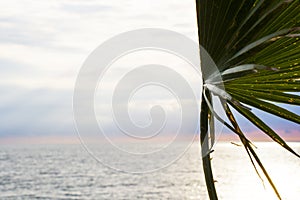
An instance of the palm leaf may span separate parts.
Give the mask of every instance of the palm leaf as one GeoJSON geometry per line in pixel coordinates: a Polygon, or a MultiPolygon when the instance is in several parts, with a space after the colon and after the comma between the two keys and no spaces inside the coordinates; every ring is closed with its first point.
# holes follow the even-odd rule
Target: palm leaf
{"type": "MultiPolygon", "coordinates": [[[[213,111],[211,98],[202,101],[201,120],[201,137],[204,143],[212,116],[225,124],[231,130],[239,136],[253,165],[255,160],[274,190],[279,199],[281,198],[276,188],[256,153],[238,125],[233,114],[229,108],[229,104],[239,113],[272,139],[294,155],[299,156],[279,135],[258,116],[247,107],[250,106],[279,117],[300,124],[300,116],[292,111],[287,110],[282,106],[286,104],[300,106],[300,10],[300,2],[296,0],[230,0],[226,1],[216,0],[196,0],[199,40],[199,44],[205,49],[213,60],[220,73],[205,74],[207,65],[202,63],[202,69],[205,79],[205,83],[203,91],[208,93],[204,96],[216,95],[220,98],[227,116],[233,127],[229,125],[213,111]]],[[[217,199],[211,167],[210,161],[206,159],[203,163],[210,199],[217,199]]],[[[205,54],[201,51],[201,58],[205,54]]]]}
{"type": "MultiPolygon", "coordinates": [[[[253,159],[253,156],[256,162],[262,170],[267,179],[274,190],[278,198],[281,199],[281,197],[277,189],[267,172],[259,158],[252,147],[248,141],[241,137],[240,138],[244,146],[252,164],[254,167],[256,172],[261,180],[263,181],[257,169],[253,159]]],[[[244,135],[239,126],[234,116],[229,107],[226,103],[227,102],[223,101],[223,107],[226,112],[227,115],[232,124],[235,128],[235,130],[241,134],[242,135],[244,135]]],[[[284,143],[285,142],[280,140],[282,139],[275,134],[277,133],[274,133],[276,140],[278,137],[280,141],[284,143]]]]}

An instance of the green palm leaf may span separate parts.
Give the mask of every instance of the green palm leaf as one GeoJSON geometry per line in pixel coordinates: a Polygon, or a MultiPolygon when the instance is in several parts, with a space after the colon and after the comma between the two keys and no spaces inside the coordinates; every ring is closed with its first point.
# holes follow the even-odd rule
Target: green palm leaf
{"type": "MultiPolygon", "coordinates": [[[[203,91],[210,97],[202,102],[201,119],[201,140],[202,144],[208,143],[208,130],[214,130],[207,127],[213,125],[212,121],[214,117],[225,123],[213,110],[211,95],[219,96],[227,116],[233,127],[228,124],[224,124],[239,136],[254,166],[256,162],[273,188],[279,199],[281,198],[275,186],[251,145],[250,141],[246,138],[236,121],[234,116],[229,107],[233,108],[252,123],[259,129],[284,148],[295,155],[299,156],[274,130],[248,108],[250,106],[279,117],[300,124],[300,115],[281,107],[285,104],[300,106],[300,98],[300,4],[299,0],[230,0],[226,1],[216,0],[196,0],[197,15],[198,21],[199,44],[204,47],[215,63],[223,81],[222,82],[216,73],[203,75],[206,79],[203,91]]],[[[211,167],[209,154],[203,157],[204,170],[210,198],[217,199],[211,167]]],[[[205,72],[208,66],[202,65],[202,71],[205,72]]]]}

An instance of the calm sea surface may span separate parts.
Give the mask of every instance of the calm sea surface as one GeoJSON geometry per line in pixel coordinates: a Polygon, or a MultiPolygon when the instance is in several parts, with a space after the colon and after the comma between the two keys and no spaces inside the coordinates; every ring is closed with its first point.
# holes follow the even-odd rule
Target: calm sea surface
{"type": "MultiPolygon", "coordinates": [[[[142,174],[131,174],[118,172],[103,166],[96,161],[79,145],[46,145],[0,146],[0,199],[129,199],[208,199],[200,161],[198,144],[194,144],[180,160],[165,168],[152,173],[142,174]]],[[[213,164],[217,188],[220,200],[247,199],[276,199],[266,180],[265,188],[255,172],[243,148],[227,143],[218,143],[213,154],[213,164]]],[[[300,160],[282,149],[278,145],[269,143],[256,143],[261,159],[269,171],[283,198],[289,200],[300,200],[300,160]]],[[[290,143],[296,150],[300,153],[300,143],[290,143]]],[[[115,155],[110,155],[110,159],[119,159],[115,155]]]]}

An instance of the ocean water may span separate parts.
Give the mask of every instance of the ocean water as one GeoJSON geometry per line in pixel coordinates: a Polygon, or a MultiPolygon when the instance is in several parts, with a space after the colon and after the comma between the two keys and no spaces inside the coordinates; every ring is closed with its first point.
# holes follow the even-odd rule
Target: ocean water
{"type": "MultiPolygon", "coordinates": [[[[183,157],[169,166],[154,172],[143,174],[131,174],[119,172],[104,166],[91,157],[80,145],[46,145],[0,146],[0,199],[126,199],[130,200],[137,199],[208,199],[202,169],[198,144],[193,144],[183,157]]],[[[256,174],[243,148],[227,143],[218,143],[212,156],[213,168],[215,175],[217,191],[221,200],[248,199],[277,199],[266,180],[264,186],[256,174]]],[[[271,143],[256,143],[258,153],[278,188],[283,199],[292,200],[300,200],[300,160],[275,144],[271,143]]],[[[300,153],[300,143],[291,143],[296,150],[300,153]]],[[[114,155],[110,155],[110,159],[117,159],[114,155]]]]}

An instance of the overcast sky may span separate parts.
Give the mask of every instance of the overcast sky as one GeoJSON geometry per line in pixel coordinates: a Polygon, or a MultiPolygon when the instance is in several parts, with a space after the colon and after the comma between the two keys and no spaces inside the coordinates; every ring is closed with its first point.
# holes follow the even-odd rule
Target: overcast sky
{"type": "MultiPolygon", "coordinates": [[[[73,137],[75,133],[72,111],[72,98],[75,81],[80,68],[87,56],[99,45],[111,37],[126,31],[142,28],[163,28],[179,32],[196,41],[197,37],[195,5],[194,0],[125,0],[12,0],[0,2],[0,90],[1,94],[0,103],[0,141],[8,138],[48,136],[68,136],[73,137]]],[[[279,119],[268,117],[268,123],[276,123],[275,128],[283,134],[295,134],[300,127],[293,124],[279,123],[279,119]]],[[[250,132],[254,132],[253,128],[242,121],[250,132]]]]}

